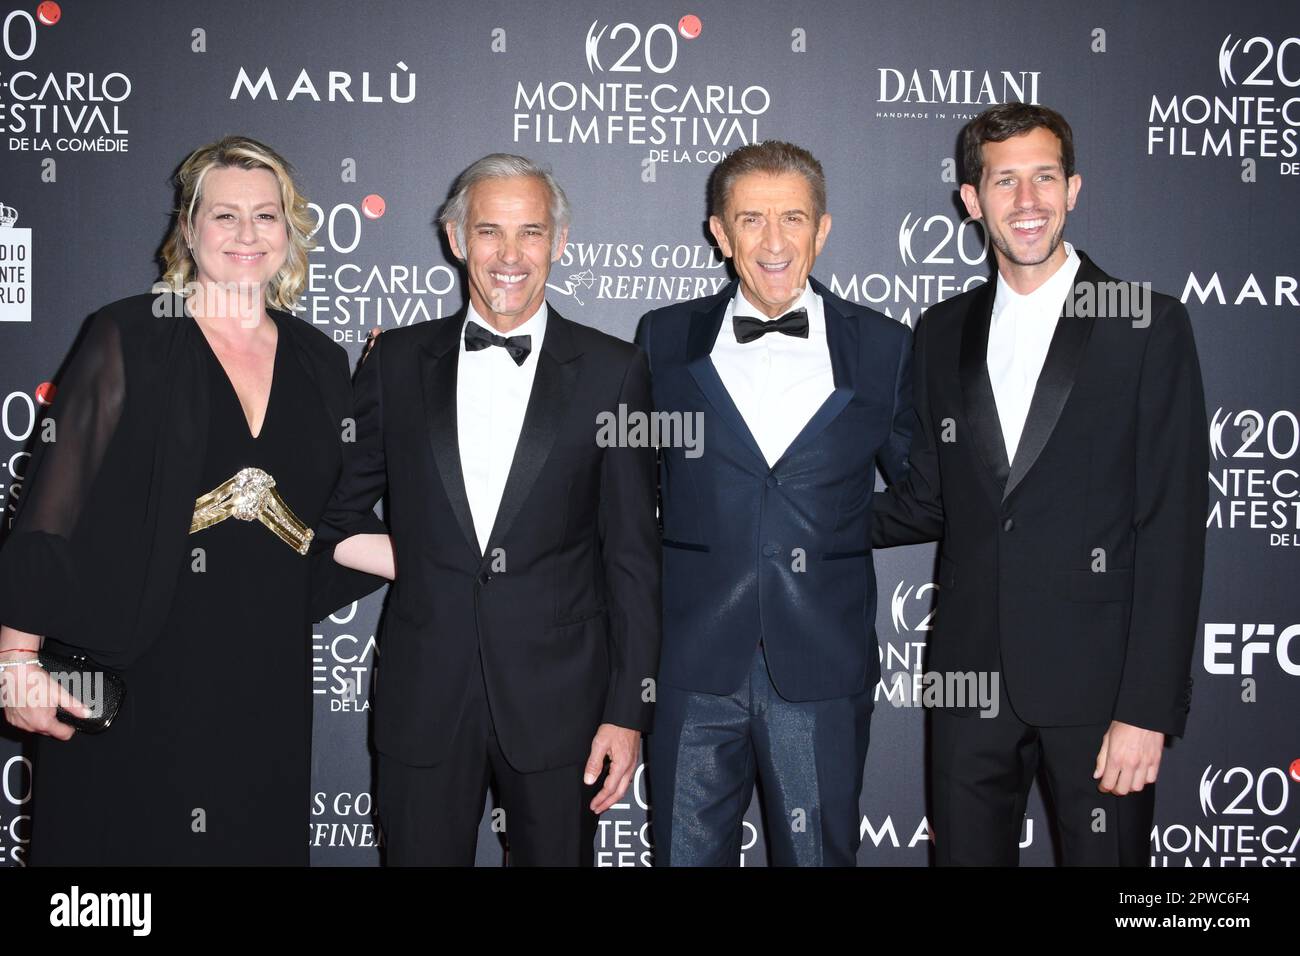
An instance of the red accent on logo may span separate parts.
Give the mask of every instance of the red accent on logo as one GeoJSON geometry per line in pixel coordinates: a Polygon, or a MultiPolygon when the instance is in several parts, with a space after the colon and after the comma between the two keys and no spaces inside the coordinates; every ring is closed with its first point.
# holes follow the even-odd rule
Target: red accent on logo
{"type": "Polygon", "coordinates": [[[1300,758],[1292,761],[1289,770],[1291,779],[1295,782],[1300,783],[1300,758]]]}
{"type": "Polygon", "coordinates": [[[51,26],[57,23],[61,17],[61,9],[58,3],[51,0],[45,0],[37,6],[36,15],[37,20],[42,24],[46,26],[51,26]]]}
{"type": "Polygon", "coordinates": [[[369,194],[363,200],[361,206],[361,211],[367,218],[372,220],[380,218],[385,214],[386,208],[386,203],[382,196],[375,194],[369,194]]]}
{"type": "Polygon", "coordinates": [[[34,393],[35,399],[37,403],[43,406],[48,406],[53,402],[56,391],[56,387],[53,382],[45,381],[40,384],[36,389],[34,393]]]}
{"type": "Polygon", "coordinates": [[[688,14],[679,19],[678,31],[681,36],[686,39],[694,39],[700,35],[702,28],[701,21],[699,17],[693,14],[688,14]]]}

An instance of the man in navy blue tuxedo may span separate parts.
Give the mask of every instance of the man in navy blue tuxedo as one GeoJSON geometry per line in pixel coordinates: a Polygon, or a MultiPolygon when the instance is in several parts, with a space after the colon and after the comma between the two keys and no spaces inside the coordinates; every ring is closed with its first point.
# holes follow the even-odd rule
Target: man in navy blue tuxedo
{"type": "Polygon", "coordinates": [[[775,141],[740,147],[717,167],[710,182],[710,230],[740,278],[719,294],[650,312],[642,318],[637,338],[650,360],[655,411],[703,423],[699,446],[662,449],[663,636],[656,721],[648,749],[654,843],[658,865],[738,865],[744,814],[759,779],[772,862],[778,865],[854,865],[860,838],[859,799],[879,660],[874,630],[876,587],[870,544],[871,506],[877,463],[891,481],[905,474],[911,434],[910,333],[905,325],[836,297],[809,275],[830,231],[822,167],[806,149],[775,141]]]}

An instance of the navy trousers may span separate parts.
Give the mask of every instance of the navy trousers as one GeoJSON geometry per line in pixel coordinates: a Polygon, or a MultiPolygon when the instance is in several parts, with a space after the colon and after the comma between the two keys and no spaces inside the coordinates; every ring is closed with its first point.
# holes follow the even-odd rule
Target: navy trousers
{"type": "Polygon", "coordinates": [[[761,644],[745,681],[733,694],[721,696],[659,685],[656,702],[655,729],[648,739],[647,752],[655,862],[659,866],[736,866],[740,863],[744,817],[757,779],[765,820],[769,854],[772,865],[854,866],[860,839],[859,804],[872,709],[871,688],[851,697],[805,702],[784,701],[771,683],[761,644]]]}

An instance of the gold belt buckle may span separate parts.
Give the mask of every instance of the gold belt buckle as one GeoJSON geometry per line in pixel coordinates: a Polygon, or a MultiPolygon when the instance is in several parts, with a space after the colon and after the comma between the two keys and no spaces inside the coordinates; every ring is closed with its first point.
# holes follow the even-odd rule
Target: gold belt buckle
{"type": "Polygon", "coordinates": [[[190,534],[212,526],[231,516],[244,521],[258,520],[301,555],[306,555],[314,534],[289,508],[276,489],[275,479],[261,468],[249,467],[241,470],[211,491],[196,499],[190,534]]]}

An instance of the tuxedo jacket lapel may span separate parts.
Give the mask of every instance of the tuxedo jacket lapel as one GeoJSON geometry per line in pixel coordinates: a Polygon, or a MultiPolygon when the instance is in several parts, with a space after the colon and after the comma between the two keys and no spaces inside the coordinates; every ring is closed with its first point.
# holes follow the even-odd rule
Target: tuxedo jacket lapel
{"type": "Polygon", "coordinates": [[[457,375],[460,349],[459,345],[465,310],[447,319],[428,345],[423,350],[422,381],[429,441],[444,490],[461,531],[476,557],[481,555],[465,488],[459,450],[457,423],[457,375]]]}
{"type": "Polygon", "coordinates": [[[1044,364],[1037,381],[1017,450],[1003,493],[1004,501],[1023,480],[1038,458],[1053,432],[1072,389],[1076,375],[1093,327],[1093,318],[1079,318],[1080,309],[1072,307],[1080,283],[1096,282],[1106,277],[1082,256],[1080,266],[1066,300],[1057,323],[1044,364]]]}
{"type": "Polygon", "coordinates": [[[816,438],[840,413],[854,397],[860,348],[858,324],[844,316],[835,308],[830,298],[831,293],[817,281],[809,278],[814,290],[822,299],[828,348],[832,367],[834,388],[781,456],[782,461],[816,438]]]}
{"type": "Polygon", "coordinates": [[[1003,492],[1010,473],[1010,465],[986,361],[987,347],[996,283],[995,277],[984,284],[977,295],[963,324],[959,364],[959,375],[966,416],[979,457],[983,460],[999,492],[1003,492]]]}
{"type": "Polygon", "coordinates": [[[711,305],[693,315],[688,335],[686,366],[701,391],[722,420],[751,452],[755,460],[751,463],[759,473],[767,474],[768,466],[762,452],[721,379],[710,357],[713,346],[721,329],[728,305],[734,296],[737,285],[734,281],[713,300],[711,305]]]}
{"type": "MultiPolygon", "coordinates": [[[[524,420],[489,540],[489,552],[505,538],[528,496],[550,454],[576,386],[581,354],[576,347],[569,322],[552,308],[549,312],[541,350],[524,420]]],[[[595,418],[590,425],[595,435],[595,418]]]]}

